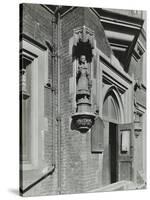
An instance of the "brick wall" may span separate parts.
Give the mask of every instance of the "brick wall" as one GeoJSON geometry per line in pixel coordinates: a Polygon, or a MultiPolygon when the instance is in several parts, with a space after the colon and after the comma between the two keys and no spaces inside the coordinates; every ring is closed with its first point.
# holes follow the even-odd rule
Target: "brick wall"
{"type": "MultiPolygon", "coordinates": [[[[91,135],[90,133],[83,135],[77,131],[73,131],[70,129],[71,115],[71,103],[69,98],[69,79],[72,75],[72,58],[69,54],[69,40],[73,35],[73,29],[85,25],[94,30],[98,47],[109,56],[111,52],[102,27],[97,17],[86,8],[75,8],[61,19],[61,40],[60,47],[61,79],[60,77],[61,89],[61,153],[60,157],[61,171],[61,193],[74,193],[85,192],[97,188],[101,185],[102,157],[97,154],[91,154],[91,135]],[[103,37],[99,40],[99,34],[103,37]]],[[[45,45],[45,41],[57,43],[56,32],[55,28],[55,37],[53,42],[52,39],[52,15],[39,5],[29,4],[23,4],[23,32],[32,38],[45,45]]],[[[52,160],[52,93],[49,89],[45,88],[44,91],[45,100],[44,104],[45,116],[48,120],[48,130],[45,134],[44,151],[45,160],[49,166],[51,166],[52,160]]],[[[57,160],[56,162],[56,170],[53,175],[43,181],[26,193],[26,196],[31,195],[39,195],[54,194],[57,192],[57,160]]],[[[56,117],[57,107],[57,97],[55,94],[53,105],[55,112],[53,120],[55,121],[55,134],[57,134],[56,117]]],[[[51,54],[49,51],[49,76],[52,80],[52,65],[51,54]]],[[[57,89],[57,76],[56,78],[57,70],[56,63],[55,61],[54,74],[54,85],[57,89]]],[[[57,159],[57,135],[54,136],[55,150],[55,158],[57,159]]]]}
{"type": "MultiPolygon", "coordinates": [[[[52,17],[53,17],[50,12],[49,12],[44,8],[40,5],[36,4],[23,4],[22,17],[22,32],[47,47],[45,41],[48,41],[51,45],[52,43],[52,17]]],[[[44,138],[44,150],[43,148],[44,160],[45,166],[51,168],[52,166],[52,155],[53,147],[52,136],[52,132],[53,130],[56,135],[57,131],[56,121],[55,117],[57,109],[56,106],[57,97],[54,94],[53,105],[52,104],[52,92],[49,88],[44,88],[44,84],[43,86],[44,94],[44,116],[47,120],[48,124],[48,130],[45,131],[44,138]],[[53,114],[54,125],[55,129],[52,129],[52,106],[54,115],[53,114]]],[[[25,196],[48,195],[57,193],[57,168],[56,168],[53,174],[42,181],[27,192],[23,195],[25,196]]],[[[52,81],[52,54],[48,49],[48,69],[49,77],[52,81]]],[[[54,147],[55,151],[54,153],[55,159],[54,161],[57,167],[57,139],[55,135],[54,137],[54,147]]],[[[54,86],[56,89],[57,85],[56,72],[57,72],[56,68],[54,68],[54,86]]],[[[31,175],[27,181],[26,179],[26,185],[30,185],[34,181],[32,178],[32,172],[31,175]]],[[[41,177],[42,173],[41,172],[37,178],[37,179],[41,177]]],[[[54,41],[55,43],[55,39],[54,37],[54,41]]],[[[44,66],[43,69],[44,71],[44,66]]]]}
{"type": "Polygon", "coordinates": [[[23,33],[25,33],[32,38],[45,45],[45,40],[51,41],[52,37],[52,22],[51,24],[52,19],[52,15],[48,11],[38,4],[23,4],[23,14],[22,12],[23,20],[23,33]]]}
{"type": "Polygon", "coordinates": [[[89,191],[96,188],[99,188],[101,184],[102,173],[102,155],[98,154],[91,154],[91,136],[90,132],[86,134],[82,134],[76,131],[72,131],[70,127],[71,117],[71,104],[69,97],[69,78],[72,77],[72,58],[69,54],[69,40],[73,35],[73,29],[81,26],[85,25],[95,31],[97,46],[105,53],[110,56],[111,51],[107,41],[105,37],[104,32],[102,26],[96,17],[96,16],[89,12],[88,8],[77,8],[72,11],[63,17],[61,23],[61,78],[61,132],[61,187],[62,193],[77,193],[89,191]]]}

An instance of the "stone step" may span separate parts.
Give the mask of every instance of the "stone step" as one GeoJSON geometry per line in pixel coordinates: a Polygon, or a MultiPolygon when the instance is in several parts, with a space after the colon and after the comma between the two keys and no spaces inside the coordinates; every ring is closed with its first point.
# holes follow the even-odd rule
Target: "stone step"
{"type": "Polygon", "coordinates": [[[97,189],[95,189],[89,192],[107,192],[111,191],[124,190],[129,190],[136,189],[136,187],[134,183],[130,181],[121,181],[111,184],[108,185],[97,189]]]}

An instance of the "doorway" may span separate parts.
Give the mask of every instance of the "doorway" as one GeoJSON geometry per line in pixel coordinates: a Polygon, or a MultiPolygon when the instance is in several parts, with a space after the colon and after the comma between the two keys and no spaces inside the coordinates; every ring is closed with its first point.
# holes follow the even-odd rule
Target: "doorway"
{"type": "Polygon", "coordinates": [[[110,182],[113,183],[117,182],[117,125],[113,123],[109,123],[109,147],[110,163],[110,182]]]}
{"type": "Polygon", "coordinates": [[[120,136],[121,132],[119,128],[118,127],[123,124],[122,123],[124,120],[124,112],[123,105],[120,94],[119,94],[117,89],[113,85],[108,88],[110,89],[106,88],[106,92],[104,96],[103,108],[102,112],[103,120],[105,121],[104,136],[105,141],[104,148],[103,167],[103,174],[104,172],[103,179],[103,185],[106,185],[114,183],[124,179],[125,178],[120,178],[120,174],[124,174],[125,173],[120,170],[124,167],[124,162],[120,161],[120,149],[121,145],[120,140],[121,140],[120,136]]]}

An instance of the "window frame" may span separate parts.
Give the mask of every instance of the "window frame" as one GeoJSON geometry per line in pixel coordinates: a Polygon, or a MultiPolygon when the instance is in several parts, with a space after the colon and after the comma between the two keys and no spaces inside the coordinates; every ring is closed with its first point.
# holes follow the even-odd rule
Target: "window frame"
{"type": "Polygon", "coordinates": [[[43,133],[45,125],[44,114],[44,86],[48,79],[48,52],[47,48],[39,43],[39,45],[37,42],[25,35],[23,35],[20,42],[20,56],[24,55],[30,57],[32,61],[31,64],[33,75],[33,99],[34,103],[30,106],[33,106],[33,111],[31,115],[33,122],[31,125],[31,132],[32,136],[31,147],[31,161],[29,162],[20,161],[21,169],[22,171],[33,170],[37,170],[42,169],[44,165],[45,167],[44,158],[44,135],[43,133]]]}

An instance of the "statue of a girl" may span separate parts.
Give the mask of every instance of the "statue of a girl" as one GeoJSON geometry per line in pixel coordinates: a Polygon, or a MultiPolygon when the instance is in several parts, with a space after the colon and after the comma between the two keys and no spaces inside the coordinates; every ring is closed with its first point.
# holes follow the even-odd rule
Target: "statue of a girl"
{"type": "Polygon", "coordinates": [[[85,55],[81,55],[80,57],[78,69],[77,74],[77,92],[82,94],[87,93],[89,93],[89,77],[88,66],[87,62],[86,57],[85,55]]]}

